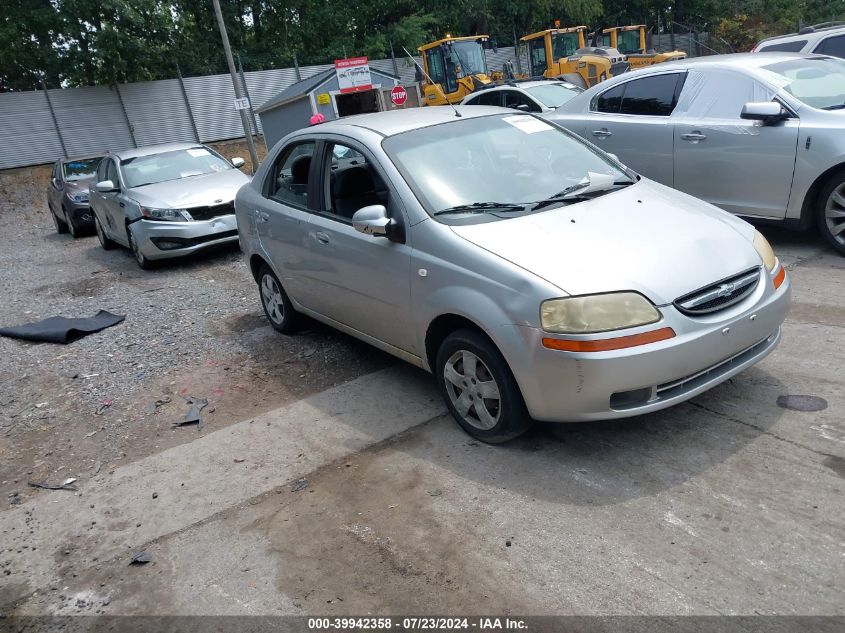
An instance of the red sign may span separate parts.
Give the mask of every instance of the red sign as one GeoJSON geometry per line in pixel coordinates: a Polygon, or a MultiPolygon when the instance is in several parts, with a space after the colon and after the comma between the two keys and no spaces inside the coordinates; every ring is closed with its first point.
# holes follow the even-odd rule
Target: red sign
{"type": "Polygon", "coordinates": [[[335,66],[340,92],[345,93],[354,92],[372,89],[371,77],[367,57],[359,57],[345,59],[335,60],[335,66]]]}
{"type": "Polygon", "coordinates": [[[397,106],[401,106],[405,104],[408,95],[404,87],[396,85],[391,91],[390,95],[392,103],[397,106]]]}

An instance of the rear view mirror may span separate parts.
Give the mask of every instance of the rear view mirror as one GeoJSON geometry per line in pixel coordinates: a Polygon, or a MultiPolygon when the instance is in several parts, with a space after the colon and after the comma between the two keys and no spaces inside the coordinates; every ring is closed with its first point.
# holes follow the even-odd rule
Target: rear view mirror
{"type": "Polygon", "coordinates": [[[232,165],[236,168],[240,168],[245,164],[245,160],[243,158],[239,157],[234,157],[231,161],[232,165]]]}
{"type": "Polygon", "coordinates": [[[353,215],[352,220],[353,228],[358,231],[365,234],[377,236],[386,236],[393,221],[387,215],[386,208],[382,205],[370,205],[360,209],[353,215]]]}
{"type": "Polygon", "coordinates": [[[96,183],[95,188],[97,192],[104,193],[113,192],[118,190],[115,184],[110,180],[104,180],[96,183]]]}
{"type": "Polygon", "coordinates": [[[761,121],[765,125],[770,125],[781,121],[788,118],[789,114],[779,102],[754,102],[746,103],[743,107],[740,115],[740,119],[761,121]]]}

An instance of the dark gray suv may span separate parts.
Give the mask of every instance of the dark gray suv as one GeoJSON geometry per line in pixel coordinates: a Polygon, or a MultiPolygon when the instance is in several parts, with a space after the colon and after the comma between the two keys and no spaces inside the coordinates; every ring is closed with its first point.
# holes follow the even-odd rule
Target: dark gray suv
{"type": "Polygon", "coordinates": [[[47,194],[48,206],[58,233],[69,233],[75,238],[93,231],[94,221],[89,202],[89,187],[96,174],[96,170],[102,156],[88,156],[90,157],[68,158],[59,160],[54,165],[47,194]]]}

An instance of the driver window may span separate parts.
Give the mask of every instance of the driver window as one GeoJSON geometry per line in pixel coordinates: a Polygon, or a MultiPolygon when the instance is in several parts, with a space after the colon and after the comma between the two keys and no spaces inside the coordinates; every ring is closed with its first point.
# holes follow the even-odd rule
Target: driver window
{"type": "Polygon", "coordinates": [[[363,154],[354,148],[339,144],[331,144],[329,148],[328,172],[325,179],[325,212],[348,222],[358,210],[367,206],[380,204],[388,208],[389,195],[387,188],[380,176],[363,154]]]}
{"type": "Polygon", "coordinates": [[[110,159],[104,159],[100,161],[97,170],[97,182],[103,181],[107,179],[107,175],[106,177],[108,163],[111,163],[110,159]]]}
{"type": "Polygon", "coordinates": [[[270,198],[282,203],[294,206],[308,208],[308,191],[312,160],[316,150],[316,145],[314,141],[296,144],[285,149],[280,155],[271,171],[271,181],[268,189],[270,198]]]}
{"type": "Polygon", "coordinates": [[[113,160],[108,160],[107,163],[105,180],[111,180],[115,187],[120,187],[120,182],[117,171],[117,168],[113,160]]]}

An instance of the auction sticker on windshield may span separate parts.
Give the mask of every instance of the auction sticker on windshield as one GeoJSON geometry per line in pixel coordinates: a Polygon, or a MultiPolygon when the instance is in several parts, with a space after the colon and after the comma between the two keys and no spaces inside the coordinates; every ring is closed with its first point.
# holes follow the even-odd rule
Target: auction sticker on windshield
{"type": "Polygon", "coordinates": [[[200,157],[209,155],[208,150],[201,148],[196,148],[192,149],[187,149],[188,153],[193,157],[200,157]]]}
{"type": "Polygon", "coordinates": [[[505,117],[502,120],[512,125],[527,134],[551,130],[555,129],[551,125],[541,120],[531,116],[516,115],[505,117]]]}

